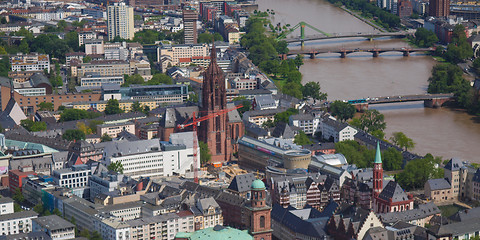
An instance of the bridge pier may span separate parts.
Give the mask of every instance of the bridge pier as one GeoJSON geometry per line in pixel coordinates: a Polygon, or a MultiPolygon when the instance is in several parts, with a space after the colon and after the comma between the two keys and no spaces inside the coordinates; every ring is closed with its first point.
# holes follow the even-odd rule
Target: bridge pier
{"type": "Polygon", "coordinates": [[[424,107],[433,108],[437,108],[442,107],[442,105],[446,102],[450,100],[449,98],[431,98],[433,99],[424,100],[424,107]]]}
{"type": "Polygon", "coordinates": [[[379,56],[379,52],[377,51],[373,51],[373,56],[374,58],[379,56]]]}
{"type": "Polygon", "coordinates": [[[367,110],[368,110],[369,106],[369,104],[367,103],[355,103],[357,104],[353,104],[355,108],[357,111],[358,112],[363,112],[367,110]]]}
{"type": "Polygon", "coordinates": [[[301,40],[301,50],[304,50],[305,44],[304,40],[301,40]]]}
{"type": "Polygon", "coordinates": [[[409,55],[409,51],[404,51],[403,54],[404,57],[408,57],[409,55]]]}
{"type": "Polygon", "coordinates": [[[280,57],[281,55],[281,60],[287,60],[288,56],[287,58],[287,54],[281,54],[280,57]]]}
{"type": "Polygon", "coordinates": [[[342,51],[341,50],[340,55],[341,53],[340,58],[346,58],[346,51],[342,51]]]}
{"type": "Polygon", "coordinates": [[[316,54],[315,53],[311,53],[310,55],[310,59],[315,59],[316,58],[316,54]]]}

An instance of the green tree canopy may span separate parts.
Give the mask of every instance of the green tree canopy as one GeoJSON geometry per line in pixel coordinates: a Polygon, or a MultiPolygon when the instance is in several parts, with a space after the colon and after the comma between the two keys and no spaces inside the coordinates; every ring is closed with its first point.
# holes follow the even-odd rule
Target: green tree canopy
{"type": "Polygon", "coordinates": [[[115,161],[117,162],[113,162],[109,164],[107,168],[109,169],[107,170],[113,171],[119,173],[123,173],[124,169],[124,168],[121,162],[119,161],[115,161]]]}
{"type": "Polygon", "coordinates": [[[298,145],[309,145],[313,143],[305,133],[306,132],[300,131],[294,138],[294,143],[298,145]]]}
{"type": "Polygon", "coordinates": [[[315,100],[326,100],[327,98],[327,94],[320,91],[321,90],[320,85],[318,82],[309,82],[305,84],[303,88],[303,96],[306,98],[310,97],[311,98],[315,100]]]}
{"type": "Polygon", "coordinates": [[[379,131],[383,132],[385,130],[386,126],[384,115],[379,112],[378,110],[374,109],[370,109],[366,111],[365,111],[359,119],[358,121],[352,121],[351,124],[356,127],[360,129],[369,133],[377,132],[379,131]]]}
{"type": "Polygon", "coordinates": [[[208,147],[208,144],[202,141],[198,141],[200,149],[200,161],[202,165],[206,164],[207,163],[211,160],[211,155],[210,151],[208,147]]]}
{"type": "Polygon", "coordinates": [[[37,106],[39,109],[39,111],[54,111],[54,104],[49,102],[42,102],[37,105],[37,106]]]}
{"type": "Polygon", "coordinates": [[[443,178],[443,168],[436,168],[435,165],[441,163],[441,159],[433,157],[431,154],[427,154],[424,158],[416,159],[408,162],[402,172],[396,175],[396,180],[405,190],[419,189],[423,188],[425,183],[428,179],[443,178]]]}
{"type": "Polygon", "coordinates": [[[352,104],[337,100],[330,104],[330,110],[331,114],[337,118],[342,121],[345,121],[353,117],[356,111],[355,107],[352,104]]]}
{"type": "MultiPolygon", "coordinates": [[[[83,110],[81,109],[65,109],[60,116],[60,122],[76,120],[85,119],[90,119],[98,117],[102,115],[101,113],[83,110]]],[[[59,109],[60,111],[60,106],[59,109]]]]}
{"type": "Polygon", "coordinates": [[[412,139],[408,138],[403,132],[395,132],[391,135],[393,136],[390,138],[393,143],[399,147],[405,149],[405,151],[408,151],[409,148],[410,150],[414,148],[415,144],[412,139]]]}
{"type": "Polygon", "coordinates": [[[418,28],[415,33],[415,42],[418,46],[423,47],[429,47],[433,46],[433,44],[439,41],[439,40],[435,33],[431,31],[424,28],[418,28]]]}
{"type": "Polygon", "coordinates": [[[121,109],[120,108],[119,103],[117,99],[109,99],[107,102],[105,109],[105,114],[110,115],[122,113],[125,112],[121,109]]]}
{"type": "Polygon", "coordinates": [[[81,130],[77,129],[70,129],[66,130],[62,137],[67,140],[70,141],[77,140],[84,140],[86,136],[85,137],[85,133],[81,130]]]}
{"type": "Polygon", "coordinates": [[[29,119],[23,119],[25,120],[21,120],[21,126],[25,128],[27,130],[31,132],[45,131],[47,128],[47,126],[45,122],[35,122],[29,119]]]}
{"type": "Polygon", "coordinates": [[[274,121],[275,123],[282,122],[288,123],[289,121],[289,117],[292,115],[298,114],[299,113],[298,109],[290,108],[285,111],[280,113],[277,113],[274,117],[274,121]]]}
{"type": "Polygon", "coordinates": [[[148,85],[152,85],[169,84],[173,84],[173,81],[171,77],[165,74],[161,73],[157,73],[153,75],[152,79],[147,82],[146,84],[148,85]]]}

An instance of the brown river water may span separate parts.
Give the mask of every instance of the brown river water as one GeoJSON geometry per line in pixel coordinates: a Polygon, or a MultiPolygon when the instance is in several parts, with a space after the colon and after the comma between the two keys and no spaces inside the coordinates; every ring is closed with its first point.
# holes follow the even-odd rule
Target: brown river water
{"type": "MultiPolygon", "coordinates": [[[[339,58],[339,54],[331,53],[318,55],[316,59],[305,59],[305,64],[301,68],[304,82],[315,81],[320,83],[323,92],[327,92],[329,100],[357,99],[369,97],[388,96],[425,93],[432,68],[437,62],[432,58],[421,54],[413,54],[409,57],[403,57],[400,52],[382,53],[379,58],[372,58],[370,53],[354,53],[343,59],[339,58]]],[[[384,114],[387,122],[386,137],[390,137],[392,132],[401,131],[414,140],[416,146],[413,152],[423,155],[428,153],[445,158],[457,157],[472,162],[480,162],[480,118],[476,118],[463,112],[445,108],[436,109],[424,108],[422,102],[413,102],[409,103],[377,105],[369,107],[377,109],[384,114]]],[[[328,33],[369,33],[377,30],[342,10],[323,0],[258,0],[259,10],[273,9],[275,13],[272,22],[277,23],[295,25],[302,20],[319,29],[328,33]]],[[[352,38],[305,42],[305,49],[322,48],[379,48],[383,47],[394,48],[408,47],[407,42],[397,39],[382,38],[371,42],[361,38],[352,38]]],[[[289,49],[300,49],[299,43],[291,43],[289,49]]],[[[306,29],[306,35],[319,34],[309,29],[306,29]]],[[[300,30],[296,30],[291,36],[298,36],[300,30]]]]}

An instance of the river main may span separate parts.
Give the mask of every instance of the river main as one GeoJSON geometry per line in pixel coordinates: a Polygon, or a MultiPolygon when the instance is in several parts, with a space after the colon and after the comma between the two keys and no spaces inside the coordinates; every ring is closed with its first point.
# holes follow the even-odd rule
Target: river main
{"type": "MultiPolygon", "coordinates": [[[[320,83],[323,92],[328,92],[328,100],[356,99],[370,97],[414,94],[425,93],[432,68],[436,63],[430,56],[414,55],[405,58],[399,53],[385,53],[376,58],[372,58],[370,53],[355,53],[343,59],[337,54],[323,54],[314,59],[305,59],[305,64],[301,68],[304,82],[316,81],[320,83]]],[[[423,155],[429,153],[446,158],[456,157],[473,162],[480,162],[480,125],[479,120],[463,112],[445,108],[437,109],[423,108],[423,103],[415,102],[393,105],[377,105],[373,107],[385,115],[387,125],[386,134],[388,139],[393,132],[401,131],[414,140],[416,146],[413,152],[423,155]]],[[[323,0],[258,0],[259,10],[273,9],[275,13],[272,21],[276,23],[295,25],[302,20],[328,33],[343,33],[374,32],[373,28],[342,10],[323,0]]],[[[317,48],[325,46],[329,48],[386,47],[402,48],[408,46],[404,41],[393,39],[381,39],[370,42],[355,38],[353,39],[306,42],[306,48],[317,48]]],[[[299,48],[299,43],[288,45],[292,49],[299,48]]],[[[317,33],[307,29],[305,34],[310,35],[317,33]]]]}

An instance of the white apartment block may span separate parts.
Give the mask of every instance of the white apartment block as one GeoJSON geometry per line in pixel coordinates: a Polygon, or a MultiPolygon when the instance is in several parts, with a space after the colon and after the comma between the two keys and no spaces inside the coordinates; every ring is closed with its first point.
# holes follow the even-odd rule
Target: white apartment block
{"type": "Polygon", "coordinates": [[[357,132],[358,134],[358,130],[345,123],[340,122],[329,117],[325,117],[322,122],[321,124],[321,128],[322,136],[324,139],[328,139],[332,138],[334,142],[339,142],[347,140],[354,140],[354,137],[357,132]]]}
{"type": "Polygon", "coordinates": [[[75,165],[70,169],[62,169],[54,170],[52,176],[54,181],[57,185],[61,187],[65,187],[70,189],[77,188],[81,188],[88,187],[88,180],[91,173],[91,169],[86,165],[75,165]]]}
{"type": "Polygon", "coordinates": [[[104,54],[104,43],[103,39],[89,39],[91,40],[86,39],[84,42],[85,48],[85,53],[86,55],[97,54],[104,54]]]}
{"type": "Polygon", "coordinates": [[[1,198],[0,199],[0,215],[4,215],[14,213],[14,203],[13,199],[12,199],[8,197],[3,197],[1,198]]]}
{"type": "Polygon", "coordinates": [[[21,233],[28,233],[32,231],[32,219],[37,218],[38,214],[33,211],[23,211],[21,212],[16,212],[4,215],[0,215],[0,235],[9,235],[21,233]]]}
{"type": "Polygon", "coordinates": [[[135,124],[131,122],[125,122],[123,123],[119,123],[105,124],[97,125],[97,135],[98,133],[101,137],[105,134],[106,134],[112,138],[116,138],[120,132],[126,131],[132,134],[135,134],[135,124]]]}
{"type": "MultiPolygon", "coordinates": [[[[110,142],[105,144],[103,155],[103,164],[108,165],[114,162],[121,162],[124,174],[133,178],[146,177],[172,176],[174,173],[182,175],[193,170],[193,149],[191,145],[194,143],[191,135],[186,141],[192,141],[190,145],[186,144],[180,144],[162,143],[157,139],[135,141],[131,142],[123,141],[110,142]]],[[[199,161],[199,156],[196,161],[199,161]]]]}
{"type": "Polygon", "coordinates": [[[298,127],[304,132],[307,134],[314,134],[319,131],[320,131],[320,122],[321,124],[320,118],[317,118],[310,114],[296,114],[298,115],[293,115],[289,117],[289,124],[293,126],[298,127]]]}
{"type": "Polygon", "coordinates": [[[20,89],[15,89],[15,93],[16,92],[24,96],[42,96],[46,95],[46,89],[44,88],[22,88],[20,89]]]}
{"type": "Polygon", "coordinates": [[[33,220],[33,231],[46,232],[48,236],[49,236],[54,240],[66,240],[75,238],[75,225],[66,220],[61,217],[54,214],[55,215],[44,216],[34,219],[33,220]]]}
{"type": "Polygon", "coordinates": [[[123,3],[114,3],[114,5],[108,6],[107,13],[107,17],[108,39],[113,40],[117,36],[122,38],[131,40],[134,36],[134,20],[133,7],[128,6],[123,3]]]}
{"type": "Polygon", "coordinates": [[[125,82],[123,76],[109,76],[93,75],[91,74],[80,78],[80,82],[81,86],[101,86],[105,84],[116,84],[121,85],[125,82]]]}
{"type": "Polygon", "coordinates": [[[237,77],[231,80],[230,79],[231,87],[240,90],[252,90],[257,88],[257,80],[255,79],[243,78],[237,77]]]}
{"type": "Polygon", "coordinates": [[[82,32],[78,33],[79,45],[80,46],[85,44],[86,40],[96,39],[97,38],[97,34],[95,32],[89,31],[87,32],[82,32]]]}
{"type": "Polygon", "coordinates": [[[181,44],[177,45],[164,45],[160,48],[157,49],[157,59],[161,59],[161,56],[169,56],[172,60],[173,64],[175,65],[179,64],[181,58],[182,59],[197,57],[207,57],[211,54],[209,52],[210,48],[207,44],[181,44]]]}
{"type": "Polygon", "coordinates": [[[27,54],[25,55],[21,53],[17,53],[17,55],[10,57],[11,70],[14,71],[42,71],[47,68],[48,74],[50,71],[50,66],[49,55],[47,54],[41,54],[35,53],[27,54]]]}

